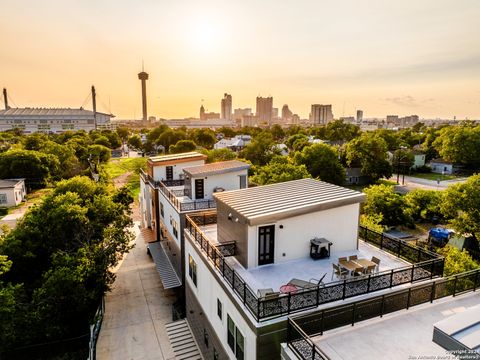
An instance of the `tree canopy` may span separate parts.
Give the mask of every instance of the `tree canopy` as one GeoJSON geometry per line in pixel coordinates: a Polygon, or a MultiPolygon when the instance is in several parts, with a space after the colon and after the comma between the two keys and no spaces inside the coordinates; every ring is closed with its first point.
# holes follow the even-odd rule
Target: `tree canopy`
{"type": "Polygon", "coordinates": [[[295,165],[289,158],[282,156],[276,156],[266,165],[259,168],[255,175],[250,178],[251,181],[259,185],[264,185],[288,181],[311,177],[305,165],[295,165]]]}
{"type": "Polygon", "coordinates": [[[295,152],[294,159],[295,164],[305,166],[312,177],[328,182],[341,185],[345,182],[345,170],[341,165],[338,157],[339,157],[337,150],[331,146],[324,144],[315,144],[304,147],[301,152],[295,152]]]}

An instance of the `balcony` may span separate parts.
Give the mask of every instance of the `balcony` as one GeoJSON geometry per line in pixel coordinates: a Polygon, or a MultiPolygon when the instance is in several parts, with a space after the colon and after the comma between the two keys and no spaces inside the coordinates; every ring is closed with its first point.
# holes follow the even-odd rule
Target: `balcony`
{"type": "Polygon", "coordinates": [[[246,269],[236,260],[234,243],[218,244],[216,237],[216,217],[211,213],[207,215],[195,215],[187,216],[186,232],[201,249],[224,280],[257,321],[262,321],[317,307],[320,305],[402,285],[441,276],[443,272],[444,259],[436,254],[390,237],[363,228],[358,229],[361,239],[358,251],[333,253],[329,259],[313,260],[307,257],[282,263],[266,265],[252,269],[246,269]],[[364,276],[341,280],[332,277],[332,263],[336,263],[339,256],[355,255],[367,258],[375,256],[381,259],[379,272],[364,276]],[[277,292],[281,285],[287,284],[292,278],[299,278],[307,281],[312,278],[318,279],[325,274],[325,285],[301,290],[294,293],[281,294],[274,298],[261,297],[257,295],[259,289],[270,288],[277,292]]]}
{"type": "Polygon", "coordinates": [[[180,212],[184,212],[202,210],[206,210],[216,208],[216,204],[214,200],[192,200],[189,190],[184,188],[185,181],[184,179],[170,180],[156,181],[142,170],[140,174],[144,182],[148,182],[152,187],[156,188],[165,195],[165,196],[176,209],[180,212]]]}

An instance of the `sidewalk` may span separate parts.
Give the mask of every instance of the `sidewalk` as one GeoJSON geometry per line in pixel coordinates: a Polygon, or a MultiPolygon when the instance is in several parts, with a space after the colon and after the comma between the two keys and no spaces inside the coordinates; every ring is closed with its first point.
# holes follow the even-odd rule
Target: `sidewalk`
{"type": "Polygon", "coordinates": [[[152,260],[147,254],[144,240],[138,228],[138,222],[136,222],[136,235],[135,246],[125,258],[117,272],[117,277],[111,292],[106,295],[106,310],[97,346],[97,359],[102,360],[142,359],[155,360],[161,360],[174,359],[174,354],[167,335],[165,324],[172,322],[172,305],[175,300],[175,296],[171,290],[164,290],[161,284],[159,276],[152,260]]]}

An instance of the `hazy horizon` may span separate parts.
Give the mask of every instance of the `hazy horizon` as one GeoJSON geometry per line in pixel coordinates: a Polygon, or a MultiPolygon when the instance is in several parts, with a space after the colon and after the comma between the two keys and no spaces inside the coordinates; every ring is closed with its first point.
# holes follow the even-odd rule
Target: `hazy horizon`
{"type": "Polygon", "coordinates": [[[150,76],[147,85],[149,115],[164,118],[197,117],[201,102],[210,111],[220,112],[220,100],[225,92],[233,96],[233,108],[255,108],[255,96],[273,96],[274,107],[280,108],[286,103],[294,113],[306,119],[313,103],[332,104],[335,117],[355,115],[357,109],[364,110],[364,117],[384,117],[389,114],[407,115],[417,114],[422,118],[480,118],[480,24],[480,4],[474,0],[432,0],[396,2],[391,0],[349,1],[288,0],[234,1],[139,0],[135,2],[107,0],[48,0],[40,2],[5,0],[0,15],[0,32],[3,36],[0,54],[0,87],[6,87],[13,102],[10,106],[27,107],[80,107],[94,84],[99,96],[98,111],[111,111],[119,118],[141,118],[140,82],[136,76],[145,61],[145,70],[150,76]]]}

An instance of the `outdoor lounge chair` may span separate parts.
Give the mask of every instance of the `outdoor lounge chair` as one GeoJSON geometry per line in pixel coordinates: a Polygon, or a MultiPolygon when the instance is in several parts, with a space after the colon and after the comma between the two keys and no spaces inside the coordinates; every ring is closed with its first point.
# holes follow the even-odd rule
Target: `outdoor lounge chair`
{"type": "Polygon", "coordinates": [[[341,279],[346,277],[349,273],[348,270],[344,269],[333,263],[332,264],[333,268],[331,281],[332,279],[333,281],[333,276],[336,275],[338,279],[339,278],[341,279]]]}
{"type": "Polygon", "coordinates": [[[315,279],[310,279],[310,281],[307,281],[295,278],[290,280],[288,283],[289,285],[293,285],[297,287],[302,289],[306,289],[320,287],[324,286],[323,280],[327,274],[325,273],[319,280],[315,279]]]}

